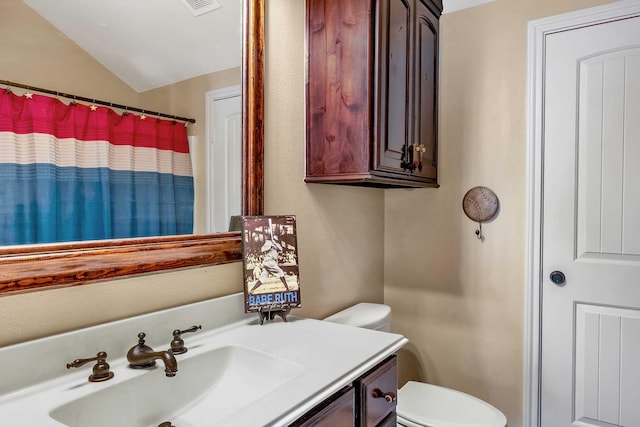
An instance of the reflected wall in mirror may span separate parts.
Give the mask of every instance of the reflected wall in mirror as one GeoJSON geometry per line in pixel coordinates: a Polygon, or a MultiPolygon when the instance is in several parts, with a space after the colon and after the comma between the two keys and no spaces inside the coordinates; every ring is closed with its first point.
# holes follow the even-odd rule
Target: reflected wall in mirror
{"type": "MultiPolygon", "coordinates": [[[[128,275],[160,271],[178,268],[234,262],[240,259],[240,241],[238,233],[222,233],[213,235],[174,236],[124,240],[7,247],[0,248],[0,293],[18,292],[49,287],[74,285],[128,275]]],[[[243,163],[242,172],[242,213],[249,215],[262,214],[262,170],[263,36],[264,0],[244,0],[242,15],[242,66],[235,71],[241,71],[243,163]]],[[[196,77],[183,82],[151,90],[138,98],[148,99],[153,111],[165,111],[157,105],[164,105],[168,113],[187,117],[191,104],[198,104],[204,116],[204,92],[234,83],[234,78],[225,71],[216,72],[216,86],[211,87],[212,75],[196,77]],[[204,87],[201,94],[190,86],[204,87]],[[204,84],[194,83],[193,80],[203,80],[204,84]]],[[[82,64],[77,63],[68,68],[74,72],[61,73],[68,81],[69,88],[72,83],[93,85],[95,98],[110,99],[108,93],[101,96],[92,79],[87,78],[81,71],[82,64]]],[[[0,50],[4,50],[10,43],[15,54],[8,60],[17,62],[26,59],[18,53],[20,46],[27,47],[33,40],[28,37],[19,37],[0,37],[0,50]]],[[[197,196],[196,232],[204,229],[204,213],[198,204],[202,205],[204,198],[197,196]]],[[[41,49],[41,54],[53,62],[60,52],[54,51],[55,39],[41,49]]],[[[10,0],[8,4],[27,18],[27,12],[33,13],[19,0],[10,0]]],[[[47,69],[31,69],[33,79],[28,82],[35,86],[48,87],[37,80],[37,76],[47,74],[47,69]]],[[[197,193],[205,194],[204,185],[206,174],[203,166],[199,172],[196,161],[195,176],[202,175],[197,193]]],[[[56,86],[59,90],[82,95],[82,89],[67,90],[64,81],[56,86]]],[[[9,80],[14,79],[22,83],[30,77],[23,75],[19,78],[12,76],[0,76],[9,80]]],[[[204,126],[205,119],[196,117],[196,132],[204,126]]],[[[205,142],[204,128],[201,137],[196,137],[196,144],[205,142]]],[[[138,102],[124,99],[119,102],[135,106],[138,102]]],[[[236,0],[219,3],[240,4],[236,0]]],[[[105,84],[99,84],[98,89],[109,87],[105,84]]],[[[205,155],[194,155],[199,161],[205,155]]],[[[197,61],[198,58],[183,59],[197,61]]]]}

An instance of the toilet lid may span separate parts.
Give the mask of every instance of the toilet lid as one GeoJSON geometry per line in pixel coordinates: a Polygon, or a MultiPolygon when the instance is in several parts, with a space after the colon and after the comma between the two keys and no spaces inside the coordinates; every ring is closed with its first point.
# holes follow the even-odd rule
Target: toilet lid
{"type": "Polygon", "coordinates": [[[342,324],[371,329],[382,330],[387,329],[390,323],[391,309],[388,305],[372,303],[359,303],[324,319],[325,321],[342,324]]]}
{"type": "Polygon", "coordinates": [[[497,409],[491,405],[470,395],[454,390],[425,383],[409,381],[398,392],[397,414],[400,422],[403,419],[422,426],[437,427],[506,427],[506,417],[497,409]]]}

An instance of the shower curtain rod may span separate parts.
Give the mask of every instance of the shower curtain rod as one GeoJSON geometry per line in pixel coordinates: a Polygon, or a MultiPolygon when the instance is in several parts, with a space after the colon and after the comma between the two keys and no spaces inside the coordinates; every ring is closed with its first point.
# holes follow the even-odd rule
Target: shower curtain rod
{"type": "Polygon", "coordinates": [[[139,112],[139,113],[162,117],[190,123],[196,123],[195,119],[166,114],[148,110],[113,103],[75,95],[51,90],[4,80],[0,80],[0,84],[8,86],[7,90],[13,87],[20,88],[54,95],[71,99],[75,101],[79,100],[80,101],[89,102],[109,107],[122,109],[126,111],[139,112]]]}

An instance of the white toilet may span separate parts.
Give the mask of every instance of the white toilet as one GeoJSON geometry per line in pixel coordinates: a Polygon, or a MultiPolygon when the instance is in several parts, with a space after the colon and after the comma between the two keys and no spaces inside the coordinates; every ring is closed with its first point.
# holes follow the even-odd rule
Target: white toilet
{"type": "MultiPolygon", "coordinates": [[[[486,402],[464,393],[438,386],[419,382],[410,381],[398,390],[398,404],[396,409],[398,421],[398,425],[410,427],[506,427],[507,423],[506,418],[502,412],[486,402]]],[[[360,303],[326,318],[325,321],[383,331],[390,331],[391,311],[390,307],[382,304],[360,303]]]]}

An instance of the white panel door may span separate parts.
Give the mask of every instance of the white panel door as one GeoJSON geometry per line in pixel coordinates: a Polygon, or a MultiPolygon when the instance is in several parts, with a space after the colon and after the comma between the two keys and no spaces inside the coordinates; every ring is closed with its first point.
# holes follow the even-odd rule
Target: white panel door
{"type": "Polygon", "coordinates": [[[239,85],[233,87],[207,92],[207,124],[208,128],[207,159],[207,232],[228,232],[231,215],[241,215],[242,202],[242,105],[239,85]]]}
{"type": "Polygon", "coordinates": [[[543,142],[542,295],[540,417],[542,427],[583,426],[640,426],[640,16],[548,34],[545,41],[544,125],[543,142]]]}

